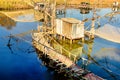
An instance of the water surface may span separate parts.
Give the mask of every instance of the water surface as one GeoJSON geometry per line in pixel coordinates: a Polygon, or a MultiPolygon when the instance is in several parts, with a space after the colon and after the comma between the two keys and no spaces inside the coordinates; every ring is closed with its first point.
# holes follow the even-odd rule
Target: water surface
{"type": "MultiPolygon", "coordinates": [[[[57,80],[53,77],[55,77],[55,74],[42,64],[41,58],[40,60],[37,55],[37,54],[32,46],[32,41],[31,36],[30,34],[26,35],[27,36],[17,37],[11,38],[10,45],[11,43],[11,46],[7,46],[8,43],[10,39],[10,34],[14,34],[13,35],[21,33],[32,30],[33,29],[37,29],[38,24],[39,25],[42,25],[42,22],[37,21],[35,22],[17,22],[9,18],[3,14],[0,14],[0,80],[54,80],[52,79],[57,80]],[[26,42],[26,40],[27,40],[31,41],[31,42],[26,42]]],[[[97,37],[91,42],[85,43],[83,46],[83,50],[84,48],[85,52],[83,52],[81,57],[85,58],[88,60],[84,62],[86,64],[83,64],[83,60],[81,58],[77,63],[79,66],[87,68],[89,70],[99,76],[109,80],[120,80],[120,44],[109,41],[106,40],[98,37],[97,37]]],[[[64,17],[70,17],[82,20],[86,18],[92,18],[93,16],[93,12],[91,11],[87,14],[81,14],[79,9],[67,9],[66,15],[57,15],[58,18],[64,17]]],[[[116,27],[120,27],[120,15],[118,14],[111,19],[109,18],[111,17],[104,17],[98,20],[99,21],[101,26],[102,26],[109,23],[110,24],[116,27]]],[[[97,13],[97,15],[103,16],[108,13],[113,12],[111,8],[102,8],[104,9],[100,9],[97,13]]],[[[34,15],[30,15],[27,13],[25,17],[30,17],[27,19],[34,19],[35,16],[34,15]]],[[[91,21],[90,21],[86,23],[85,24],[86,27],[90,25],[91,23],[91,21]]],[[[24,16],[18,15],[18,19],[24,18],[24,16]]],[[[96,23],[95,28],[97,29],[98,27],[97,20],[96,23]]]]}

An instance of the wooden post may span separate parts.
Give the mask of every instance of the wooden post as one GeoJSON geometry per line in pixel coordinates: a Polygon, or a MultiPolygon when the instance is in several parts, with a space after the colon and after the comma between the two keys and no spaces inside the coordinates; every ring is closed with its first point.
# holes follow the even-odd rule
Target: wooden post
{"type": "Polygon", "coordinates": [[[76,55],[74,55],[74,61],[76,64],[76,55]]]}
{"type": "Polygon", "coordinates": [[[60,46],[60,51],[62,55],[62,46],[60,46]]]}
{"type": "Polygon", "coordinates": [[[95,20],[92,20],[92,24],[90,32],[91,34],[90,33],[91,36],[89,37],[94,38],[95,30],[94,28],[95,24],[95,20]]]}
{"type": "Polygon", "coordinates": [[[69,51],[69,59],[71,57],[71,53],[69,51]]]}
{"type": "Polygon", "coordinates": [[[70,40],[70,44],[72,44],[73,40],[71,38],[70,40]]]}
{"type": "Polygon", "coordinates": [[[38,26],[37,29],[40,33],[40,26],[38,26]]]}
{"type": "Polygon", "coordinates": [[[65,41],[65,35],[63,40],[65,41]]]}
{"type": "Polygon", "coordinates": [[[91,37],[91,39],[94,39],[94,34],[92,34],[91,37]]]}
{"type": "Polygon", "coordinates": [[[87,35],[89,36],[89,40],[91,38],[90,35],[92,34],[87,35]]]}
{"type": "Polygon", "coordinates": [[[55,25],[56,27],[55,23],[56,13],[56,0],[52,0],[53,3],[51,5],[52,14],[51,12],[52,16],[51,21],[51,26],[54,34],[55,30],[55,25]]]}
{"type": "Polygon", "coordinates": [[[82,42],[84,42],[84,36],[82,39],[82,42]]]}
{"type": "Polygon", "coordinates": [[[88,60],[92,59],[91,58],[90,56],[91,56],[93,45],[93,40],[91,44],[91,42],[89,43],[88,44],[88,50],[87,57],[88,55],[88,60]]]}
{"type": "Polygon", "coordinates": [[[46,29],[44,30],[42,31],[46,31],[47,23],[47,16],[45,12],[47,11],[46,7],[45,6],[45,11],[43,15],[44,16],[44,20],[43,27],[46,29]]]}
{"type": "Polygon", "coordinates": [[[67,0],[64,0],[65,5],[64,14],[64,18],[66,15],[66,10],[67,4],[67,0]]]}
{"type": "Polygon", "coordinates": [[[60,40],[62,40],[62,35],[60,35],[60,40]]]}

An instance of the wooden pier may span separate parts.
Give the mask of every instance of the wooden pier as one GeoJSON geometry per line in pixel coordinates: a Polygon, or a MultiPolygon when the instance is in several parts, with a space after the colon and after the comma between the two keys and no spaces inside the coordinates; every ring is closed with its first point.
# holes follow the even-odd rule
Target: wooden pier
{"type": "Polygon", "coordinates": [[[59,73],[63,72],[63,70],[65,74],[67,74],[72,77],[77,78],[76,80],[83,79],[87,79],[92,80],[94,79],[99,80],[103,80],[103,79],[86,70],[83,69],[76,65],[74,61],[70,60],[68,57],[64,56],[61,52],[57,51],[52,47],[51,46],[50,42],[48,41],[51,39],[45,36],[49,34],[47,34],[39,32],[37,32],[32,34],[33,40],[33,44],[35,48],[36,48],[39,53],[38,54],[42,55],[41,57],[44,55],[45,64],[59,73]],[[59,63],[56,63],[54,62],[58,62],[59,63]],[[58,67],[59,64],[59,69],[58,67]],[[63,67],[64,64],[64,69],[63,67]],[[54,65],[52,64],[54,63],[54,65]],[[62,68],[61,66],[62,64],[62,68]],[[43,53],[40,53],[41,52],[43,53]]]}
{"type": "MultiPolygon", "coordinates": [[[[52,68],[55,72],[59,73],[63,73],[62,74],[64,77],[65,75],[70,77],[74,80],[81,80],[79,79],[86,80],[103,80],[103,78],[99,77],[96,75],[87,70],[85,70],[76,65],[77,59],[77,57],[70,52],[70,51],[66,49],[53,38],[57,38],[56,34],[57,35],[61,35],[61,37],[65,36],[63,37],[70,39],[70,41],[71,41],[77,38],[84,38],[84,27],[82,22],[72,18],[66,19],[67,18],[60,20],[56,20],[56,2],[57,1],[53,0],[53,4],[52,2],[51,4],[46,6],[44,13],[44,20],[43,27],[38,27],[38,32],[33,33],[32,36],[33,41],[33,45],[37,51],[40,58],[44,63],[44,64],[50,68],[52,68]],[[53,43],[51,43],[52,41],[56,42],[57,45],[59,45],[59,47],[57,46],[53,46],[53,43]],[[47,11],[48,9],[49,7],[51,11],[47,11]],[[69,56],[67,56],[62,53],[65,53],[69,56]],[[70,58],[72,55],[73,59],[73,60],[70,58]],[[69,30],[66,33],[66,31],[68,28],[69,30]],[[60,21],[60,25],[55,23],[59,23],[60,21]],[[48,31],[48,25],[50,29],[48,31]],[[60,50],[56,49],[59,48],[60,48],[60,50]],[[49,16],[50,20],[48,18],[49,16]],[[77,31],[80,30],[82,31],[77,31]]],[[[92,30],[94,27],[90,30],[92,31],[94,30],[92,30]]],[[[72,41],[71,44],[72,46],[72,41]]]]}
{"type": "Polygon", "coordinates": [[[64,64],[67,64],[66,66],[68,67],[71,66],[74,63],[66,57],[61,55],[61,54],[59,54],[58,53],[54,51],[54,49],[48,44],[48,41],[44,38],[44,36],[43,36],[44,34],[40,33],[33,34],[33,36],[34,38],[32,38],[37,40],[34,40],[35,41],[35,47],[44,53],[48,55],[51,57],[51,59],[56,59],[56,60],[59,59],[60,61],[63,62],[64,64]],[[43,46],[40,46],[39,43],[42,43],[43,44],[43,46]],[[47,50],[47,48],[51,48],[52,50],[47,50]],[[48,52],[48,53],[45,52],[48,52]],[[38,42],[40,42],[38,43],[38,42]],[[46,45],[44,46],[44,45],[46,45]],[[53,53],[51,54],[51,53],[53,53]],[[35,37],[36,37],[36,38],[35,37]],[[37,44],[36,44],[37,43],[37,44]],[[46,51],[47,50],[47,51],[46,51]]]}

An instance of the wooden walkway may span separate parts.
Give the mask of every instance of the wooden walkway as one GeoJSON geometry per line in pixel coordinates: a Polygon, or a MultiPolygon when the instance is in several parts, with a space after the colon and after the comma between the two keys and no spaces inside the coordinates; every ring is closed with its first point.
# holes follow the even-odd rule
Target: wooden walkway
{"type": "Polygon", "coordinates": [[[80,77],[80,76],[84,77],[89,80],[103,80],[103,79],[97,76],[92,73],[88,73],[88,70],[87,72],[78,66],[71,60],[63,55],[59,53],[53,48],[52,48],[47,40],[47,37],[46,39],[44,38],[46,34],[39,32],[37,33],[33,33],[32,35],[34,42],[33,40],[33,44],[35,47],[36,48],[44,53],[44,54],[49,56],[51,60],[52,59],[56,61],[59,60],[61,62],[63,63],[61,64],[65,64],[67,68],[71,69],[68,71],[71,73],[73,73],[71,75],[80,77]],[[73,74],[74,73],[74,75],[73,74]]]}
{"type": "Polygon", "coordinates": [[[41,51],[45,52],[45,54],[48,54],[51,58],[52,59],[56,59],[57,60],[58,59],[62,62],[68,66],[66,67],[70,67],[73,63],[74,64],[71,60],[64,56],[56,52],[55,51],[48,43],[46,39],[45,39],[43,35],[45,34],[39,33],[34,33],[33,36],[33,40],[34,38],[36,42],[40,42],[38,43],[39,44],[35,44],[35,47],[39,49],[41,51]],[[53,49],[51,50],[47,48],[49,48],[53,49]],[[42,46],[43,45],[42,44],[45,45],[46,46],[42,46]],[[41,43],[42,43],[41,45],[39,43],[41,43]],[[47,50],[47,51],[46,52],[46,50],[47,50]]]}

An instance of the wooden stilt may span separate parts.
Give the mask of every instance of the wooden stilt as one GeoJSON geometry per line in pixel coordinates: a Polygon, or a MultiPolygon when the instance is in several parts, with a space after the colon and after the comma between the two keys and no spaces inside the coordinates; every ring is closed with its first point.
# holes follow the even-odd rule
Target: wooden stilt
{"type": "Polygon", "coordinates": [[[94,39],[94,34],[93,35],[92,33],[91,38],[94,39]]]}
{"type": "Polygon", "coordinates": [[[65,35],[64,37],[64,42],[65,40],[65,35]]]}
{"type": "Polygon", "coordinates": [[[73,40],[71,38],[70,40],[70,44],[72,44],[73,40]]]}
{"type": "Polygon", "coordinates": [[[74,61],[76,64],[76,56],[74,56],[74,61]]]}
{"type": "Polygon", "coordinates": [[[69,59],[71,56],[69,52],[69,54],[69,59]]]}
{"type": "Polygon", "coordinates": [[[91,38],[90,35],[91,34],[88,35],[89,39],[91,38]]]}
{"type": "Polygon", "coordinates": [[[84,36],[82,39],[82,42],[84,42],[84,36]]]}
{"type": "Polygon", "coordinates": [[[62,35],[60,35],[60,40],[62,40],[62,35]]]}
{"type": "Polygon", "coordinates": [[[40,28],[41,29],[39,25],[38,27],[37,27],[39,32],[40,32],[40,28]]]}

